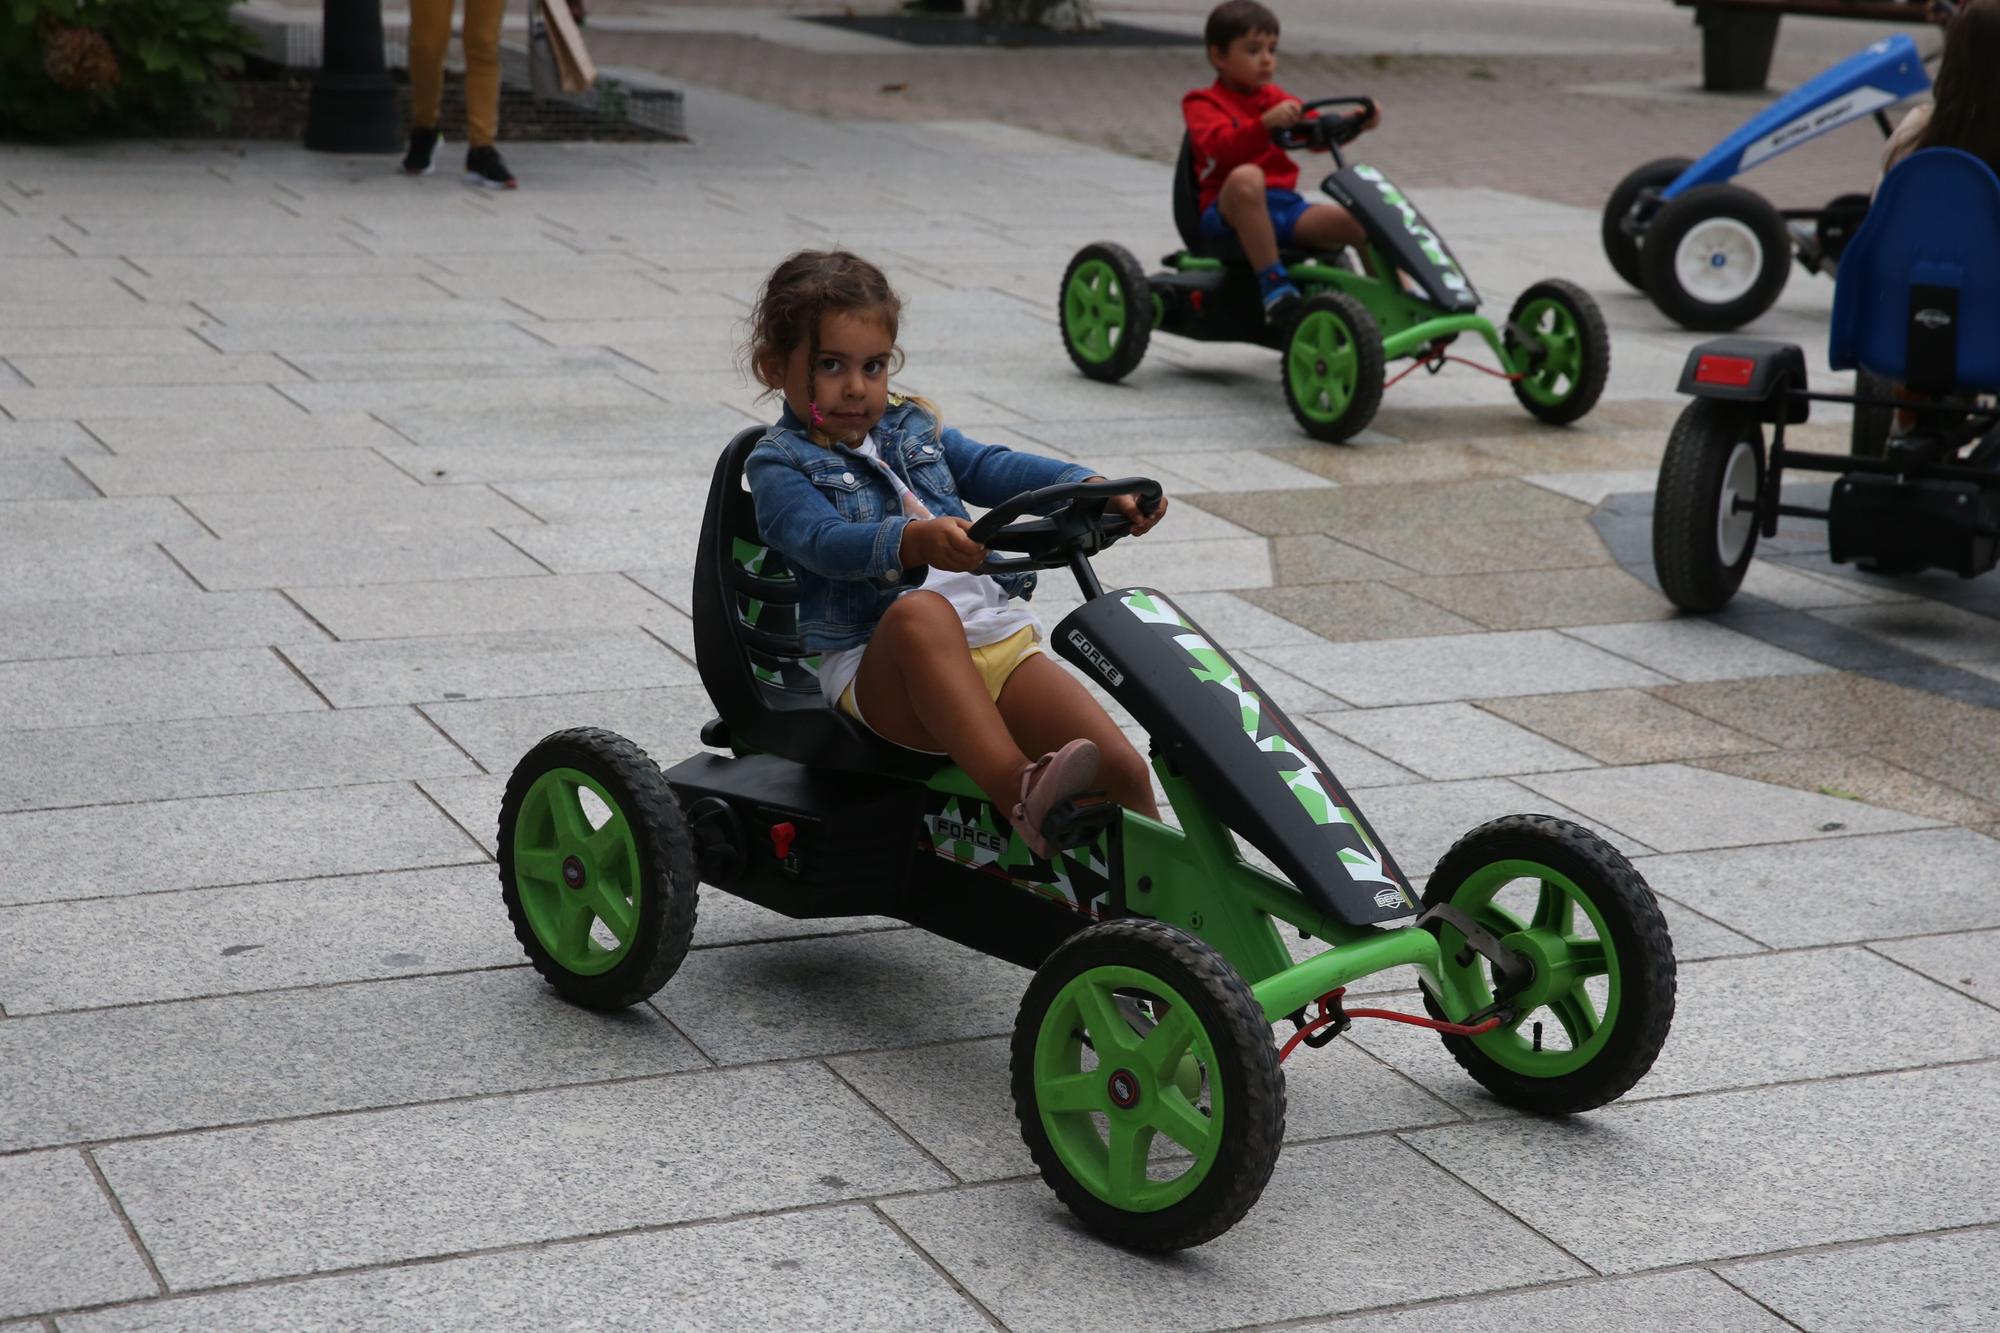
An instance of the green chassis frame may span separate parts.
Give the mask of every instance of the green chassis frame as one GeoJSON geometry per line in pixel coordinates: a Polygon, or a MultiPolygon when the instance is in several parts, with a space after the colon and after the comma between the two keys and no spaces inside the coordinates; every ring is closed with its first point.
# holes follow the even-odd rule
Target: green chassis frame
{"type": "MultiPolygon", "coordinates": [[[[1442,315],[1427,301],[1379,279],[1316,261],[1304,261],[1287,266],[1293,282],[1306,297],[1331,289],[1355,297],[1371,312],[1381,333],[1385,360],[1391,361],[1415,355],[1437,339],[1464,333],[1475,333],[1485,341],[1509,376],[1529,371],[1529,349],[1524,345],[1518,358],[1509,351],[1491,321],[1479,314],[1442,315]]],[[[1181,253],[1168,257],[1167,266],[1179,272],[1221,271],[1227,266],[1223,261],[1181,253]]],[[[1365,246],[1369,265],[1379,272],[1394,272],[1394,264],[1377,246],[1365,246]]],[[[1153,327],[1161,328],[1165,313],[1163,303],[1155,297],[1153,327]]]]}
{"type": "MultiPolygon", "coordinates": [[[[1464,992],[1456,975],[1444,967],[1438,937],[1429,930],[1346,925],[1318,912],[1290,885],[1242,859],[1232,832],[1215,818],[1187,780],[1156,759],[1155,767],[1170,803],[1182,819],[1180,829],[1125,810],[1123,819],[1125,900],[1132,913],[1167,922],[1199,938],[1222,954],[1250,986],[1267,1020],[1274,1024],[1299,1012],[1324,995],[1359,978],[1401,965],[1417,966],[1448,1019],[1461,1022],[1482,1006],[1485,997],[1464,992]],[[1333,946],[1303,962],[1294,963],[1274,923],[1280,921],[1333,946]]],[[[928,780],[930,790],[984,803],[988,800],[961,768],[948,764],[928,780]]],[[[1524,1015],[1537,1003],[1535,994],[1514,997],[1524,1015]]]]}

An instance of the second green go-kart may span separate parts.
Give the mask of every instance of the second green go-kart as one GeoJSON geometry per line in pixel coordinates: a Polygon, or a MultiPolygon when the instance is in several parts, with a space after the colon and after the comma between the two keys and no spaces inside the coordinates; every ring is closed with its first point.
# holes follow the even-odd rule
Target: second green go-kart
{"type": "Polygon", "coordinates": [[[1336,97],[1305,103],[1306,111],[1358,105],[1359,114],[1313,117],[1272,135],[1280,148],[1327,148],[1336,162],[1321,189],[1362,223],[1367,239],[1361,272],[1340,256],[1283,250],[1280,257],[1304,297],[1291,320],[1276,329],[1266,323],[1257,276],[1234,236],[1214,239],[1200,233],[1196,162],[1191,143],[1184,137],[1174,180],[1173,215],[1185,248],[1164,258],[1164,269],[1148,275],[1128,250],[1111,242],[1095,242],[1076,253],[1063,277],[1058,304],[1065,347],[1076,368],[1093,380],[1119,381],[1139,364],[1155,331],[1206,341],[1247,342],[1279,350],[1285,398],[1298,424],[1315,439],[1346,441],[1370,425],[1382,400],[1386,366],[1403,359],[1436,371],[1455,358],[1447,349],[1463,334],[1483,341],[1523,407],[1539,419],[1560,425],[1575,422],[1593,409],[1606,384],[1611,356],[1607,326],[1595,301],[1578,285],[1558,278],[1539,281],[1520,294],[1500,329],[1478,312],[1481,299],[1447,245],[1409,198],[1373,166],[1345,164],[1339,147],[1359,133],[1374,104],[1366,97],[1336,97]]]}
{"type": "MultiPolygon", "coordinates": [[[[1120,702],[1149,734],[1152,762],[1179,826],[1087,801],[1065,810],[1066,845],[1049,860],[1033,855],[996,805],[948,760],[891,746],[826,705],[795,624],[798,585],[780,555],[762,544],[741,469],[760,432],[749,429],[722,453],[708,500],[693,590],[698,668],[719,716],[701,731],[708,748],[663,772],[633,743],[606,731],[580,727],[546,737],[519,762],[505,788],[498,833],[501,894],[531,963],[564,997],[604,1010],[642,1002],[670,979],[689,947],[700,883],[799,919],[890,916],[1034,970],[1012,1028],[1011,1095],[1029,1155],[1057,1196],[1097,1235],[1145,1251],[1189,1248],[1225,1232],[1255,1204],[1278,1160],[1287,1114],[1282,1058],[1300,1044],[1325,1045],[1356,1017],[1393,1017],[1435,1028],[1462,1067],[1504,1103],[1544,1115],[1585,1111],[1625,1094],[1652,1066],[1674,1014],[1676,966],[1666,926],[1650,889],[1621,853],[1584,828],[1539,814],[1499,818],[1467,833],[1438,863],[1420,897],[1335,775],[1241,665],[1168,596],[1147,588],[1102,589],[1089,560],[1129,530],[1108,499],[1161,494],[1153,481],[1072,483],[1014,497],[971,528],[1002,570],[1069,568],[1086,600],[1050,631],[1051,647],[1120,702]],[[1343,987],[1406,964],[1419,972],[1425,1014],[1347,1009],[1343,987]],[[1253,865],[1239,839],[1276,869],[1253,865]],[[1273,1027],[1295,1028],[1280,1050],[1273,1027]]],[[[912,1077],[924,1077],[922,1049],[907,1053],[912,1077]]]]}

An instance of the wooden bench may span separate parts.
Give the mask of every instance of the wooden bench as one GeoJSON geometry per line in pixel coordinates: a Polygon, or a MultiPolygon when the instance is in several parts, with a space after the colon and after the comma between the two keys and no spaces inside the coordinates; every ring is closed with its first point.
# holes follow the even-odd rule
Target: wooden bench
{"type": "Polygon", "coordinates": [[[1671,0],[1676,5],[1695,9],[1695,24],[1702,28],[1702,69],[1704,90],[1725,92],[1758,91],[1765,87],[1781,17],[1786,14],[1897,23],[1930,23],[1928,0],[1671,0]]]}

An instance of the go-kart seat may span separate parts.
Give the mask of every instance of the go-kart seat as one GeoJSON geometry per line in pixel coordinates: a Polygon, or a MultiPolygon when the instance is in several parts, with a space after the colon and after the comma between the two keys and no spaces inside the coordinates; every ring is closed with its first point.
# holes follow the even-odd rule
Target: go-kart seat
{"type": "Polygon", "coordinates": [[[1865,221],[1842,255],[1837,276],[1828,361],[1834,369],[1862,368],[1918,390],[1975,394],[2000,392],[2000,177],[1981,159],[1961,150],[1934,147],[1913,154],[1887,174],[1865,221]]]}
{"type": "Polygon", "coordinates": [[[781,756],[812,767],[922,778],[937,770],[941,759],[889,744],[824,702],[816,672],[819,656],[808,652],[797,633],[798,584],[784,558],[763,542],[743,474],[746,460],[764,431],[752,426],[737,434],[717,460],[703,521],[692,595],[698,671],[726,731],[703,730],[704,743],[732,745],[781,756]]]}
{"type": "MultiPolygon", "coordinates": [[[[1199,176],[1191,136],[1184,133],[1175,172],[1172,203],[1175,224],[1188,253],[1200,257],[1245,264],[1249,261],[1235,235],[1218,238],[1205,237],[1200,231],[1199,176]]],[[[1289,264],[1313,257],[1307,251],[1285,247],[1280,253],[1281,262],[1289,264]]]]}

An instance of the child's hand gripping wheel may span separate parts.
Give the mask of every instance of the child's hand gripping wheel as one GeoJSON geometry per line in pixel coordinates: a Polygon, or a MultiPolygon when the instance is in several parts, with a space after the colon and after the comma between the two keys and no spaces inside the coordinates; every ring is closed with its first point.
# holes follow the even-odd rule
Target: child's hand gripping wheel
{"type": "Polygon", "coordinates": [[[1272,141],[1277,147],[1287,150],[1311,150],[1326,149],[1333,152],[1339,163],[1338,146],[1351,142],[1374,120],[1377,108],[1373,99],[1362,96],[1317,99],[1303,104],[1303,111],[1308,113],[1328,106],[1354,106],[1360,109],[1351,115],[1307,117],[1290,126],[1272,132],[1272,141]]]}

